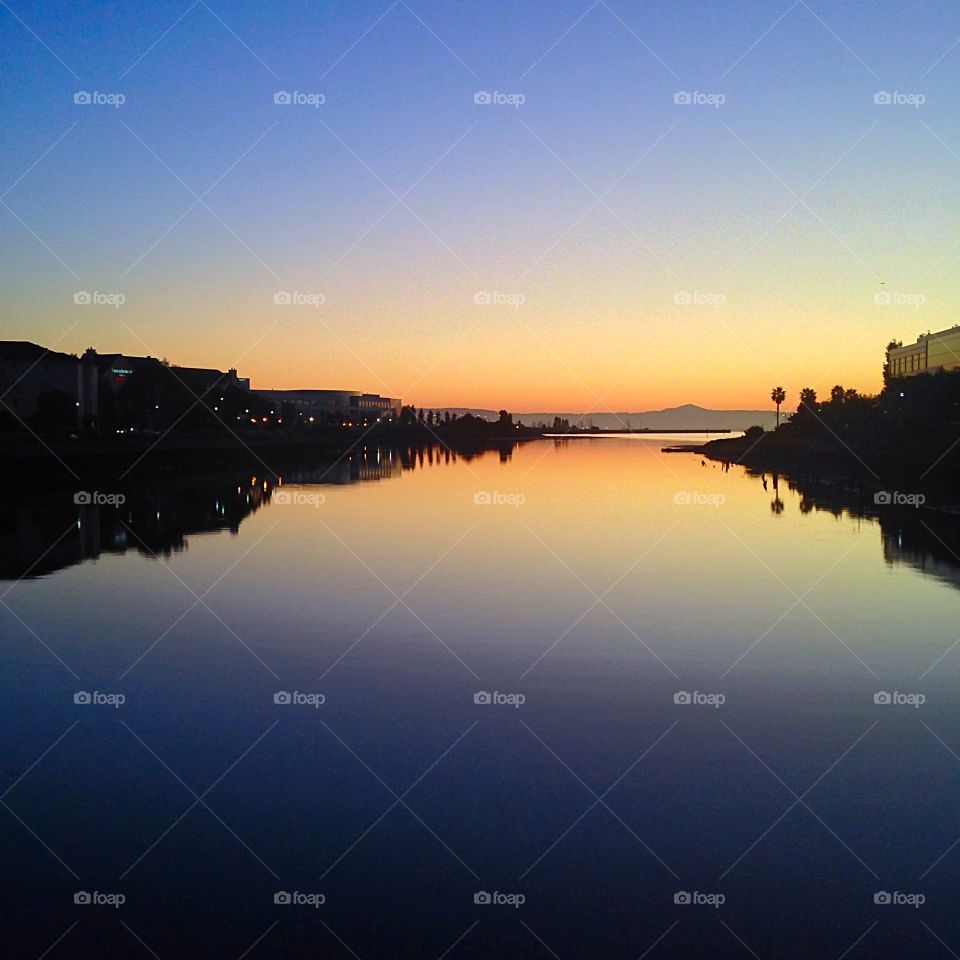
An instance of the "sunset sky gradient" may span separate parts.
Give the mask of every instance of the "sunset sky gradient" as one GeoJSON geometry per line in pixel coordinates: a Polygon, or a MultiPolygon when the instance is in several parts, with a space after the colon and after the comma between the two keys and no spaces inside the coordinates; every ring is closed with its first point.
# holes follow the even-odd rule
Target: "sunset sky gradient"
{"type": "Polygon", "coordinates": [[[426,406],[506,406],[515,410],[644,410],[690,402],[712,407],[766,408],[772,385],[783,384],[791,407],[801,386],[879,389],[884,344],[956,322],[958,213],[960,209],[960,4],[947,0],[925,4],[922,19],[901,3],[625,3],[441,3],[436,0],[338,4],[48,4],[23,0],[0,8],[0,49],[7,70],[0,98],[5,134],[0,160],[3,339],[30,339],[58,349],[144,352],[183,364],[237,368],[259,388],[365,388],[426,406]],[[74,305],[78,290],[123,293],[122,307],[74,305]],[[278,90],[324,94],[322,107],[273,104],[278,90]],[[72,102],[77,90],[124,94],[122,107],[72,102]],[[323,295],[321,306],[274,304],[278,290],[323,295]],[[722,106],[674,103],[677,91],[723,94],[722,106]],[[524,95],[523,105],[473,103],[477,90],[524,95]],[[922,105],[873,102],[878,91],[923,96],[922,105]],[[506,303],[476,303],[477,294],[499,294],[506,303]]]}

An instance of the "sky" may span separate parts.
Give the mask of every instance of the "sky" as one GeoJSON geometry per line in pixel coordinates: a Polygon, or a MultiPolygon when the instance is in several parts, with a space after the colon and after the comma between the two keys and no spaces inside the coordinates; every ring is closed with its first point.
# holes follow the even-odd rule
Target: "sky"
{"type": "Polygon", "coordinates": [[[645,410],[691,402],[719,408],[767,408],[772,385],[784,385],[790,405],[804,385],[825,393],[836,383],[876,392],[886,343],[954,325],[960,189],[960,3],[944,0],[917,5],[888,2],[647,2],[456,3],[427,0],[340,3],[47,3],[16,0],[0,5],[0,47],[7,80],[0,90],[0,335],[79,353],[87,347],[238,371],[257,387],[363,389],[424,406],[475,406],[521,410],[645,410]]]}

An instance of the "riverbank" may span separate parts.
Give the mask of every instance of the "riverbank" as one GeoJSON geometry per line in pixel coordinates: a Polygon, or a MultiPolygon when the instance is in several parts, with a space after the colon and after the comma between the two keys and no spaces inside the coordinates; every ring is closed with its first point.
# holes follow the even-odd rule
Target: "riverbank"
{"type": "Polygon", "coordinates": [[[809,482],[859,496],[896,491],[911,495],[921,494],[951,510],[960,504],[960,488],[957,484],[960,447],[960,433],[945,431],[935,437],[915,437],[896,445],[882,445],[874,438],[799,437],[785,430],[755,436],[718,439],[689,449],[694,453],[718,462],[740,464],[755,472],[776,473],[795,480],[809,482]]]}
{"type": "Polygon", "coordinates": [[[6,469],[0,472],[0,488],[22,489],[25,483],[40,489],[71,489],[105,483],[133,482],[243,467],[272,480],[289,469],[359,453],[371,447],[396,450],[437,446],[459,453],[469,454],[487,449],[510,449],[514,444],[540,438],[543,433],[524,427],[507,435],[493,423],[483,433],[442,427],[435,429],[417,425],[386,425],[369,428],[339,428],[298,433],[268,430],[231,433],[221,430],[170,434],[160,437],[143,434],[111,437],[44,437],[22,434],[0,436],[0,457],[6,469]]]}

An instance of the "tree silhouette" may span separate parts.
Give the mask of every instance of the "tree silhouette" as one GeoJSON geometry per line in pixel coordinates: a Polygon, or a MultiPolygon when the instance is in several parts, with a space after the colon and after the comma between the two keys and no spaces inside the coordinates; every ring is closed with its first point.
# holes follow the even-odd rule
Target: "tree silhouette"
{"type": "Polygon", "coordinates": [[[797,409],[796,422],[805,426],[809,426],[813,421],[818,410],[817,395],[815,390],[811,388],[805,388],[800,391],[799,403],[797,409]]]}
{"type": "Polygon", "coordinates": [[[902,341],[893,339],[887,345],[885,353],[885,361],[883,367],[883,382],[886,387],[888,385],[892,375],[890,368],[890,353],[894,350],[903,346],[902,341]]]}
{"type": "Polygon", "coordinates": [[[779,429],[780,408],[781,404],[785,401],[786,397],[785,390],[780,386],[776,386],[771,393],[771,400],[776,404],[776,425],[779,429]]]}

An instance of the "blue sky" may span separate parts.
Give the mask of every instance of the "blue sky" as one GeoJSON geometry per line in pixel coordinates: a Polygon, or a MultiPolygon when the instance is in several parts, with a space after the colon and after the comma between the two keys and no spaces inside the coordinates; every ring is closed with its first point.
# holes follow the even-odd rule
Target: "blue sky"
{"type": "Polygon", "coordinates": [[[960,69],[960,5],[709,3],[417,3],[284,4],[14,4],[0,8],[0,43],[5,65],[0,183],[4,335],[80,350],[88,344],[226,367],[236,358],[265,387],[368,382],[396,394],[412,383],[427,403],[569,404],[609,387],[625,349],[650,355],[610,396],[642,407],[682,399],[743,405],[758,385],[744,381],[733,344],[769,340],[761,384],[779,368],[798,381],[834,376],[835,359],[851,363],[848,381],[875,388],[884,342],[953,323],[957,284],[950,270],[960,178],[960,141],[955,100],[960,69]],[[288,288],[324,293],[324,309],[277,315],[271,294],[288,288]],[[123,290],[125,307],[76,313],[71,297],[77,289],[123,290]],[[674,296],[690,289],[724,296],[722,315],[677,313],[674,296]],[[523,309],[478,313],[472,294],[490,289],[524,294],[523,309]],[[923,304],[877,310],[873,297],[880,287],[923,296],[923,304]],[[672,368],[684,355],[699,364],[721,357],[708,385],[672,368]],[[277,90],[324,94],[321,107],[274,105],[277,90]],[[124,95],[121,107],[74,104],[77,90],[124,95]],[[474,104],[477,90],[523,95],[522,106],[474,104]],[[677,91],[723,95],[722,106],[675,104],[677,91]],[[922,105],[874,103],[878,90],[924,97],[922,105]],[[463,370],[463,395],[450,395],[450,349],[463,370]],[[498,343],[525,359],[492,373],[498,343]],[[805,330],[803,349],[790,349],[799,327],[805,330]],[[651,395],[628,392],[635,376],[651,395]],[[542,341],[557,351],[544,368],[542,341]]]}

